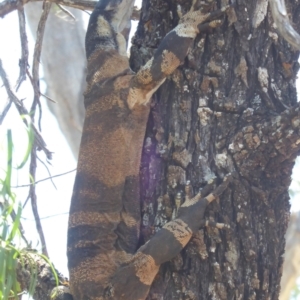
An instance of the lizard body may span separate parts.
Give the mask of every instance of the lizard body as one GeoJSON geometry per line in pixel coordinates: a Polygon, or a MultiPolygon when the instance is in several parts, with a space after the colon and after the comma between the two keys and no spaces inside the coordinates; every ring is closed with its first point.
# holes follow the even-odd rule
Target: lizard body
{"type": "MultiPolygon", "coordinates": [[[[71,290],[74,300],[123,299],[132,300],[145,299],[160,265],[178,254],[187,243],[195,231],[204,224],[203,217],[206,206],[224,190],[229,182],[225,180],[214,193],[202,199],[200,194],[186,201],[179,210],[177,218],[167,224],[143,246],[137,252],[141,214],[139,199],[139,171],[142,148],[150,107],[151,96],[163,82],[183,61],[200,28],[204,28],[203,22],[221,15],[226,9],[202,15],[199,11],[192,11],[181,18],[179,25],[164,38],[151,60],[135,74],[129,67],[129,61],[126,53],[133,0],[100,0],[91,16],[86,37],[86,50],[88,62],[87,71],[87,88],[85,94],[85,103],[86,111],[75,182],[70,209],[67,251],[71,290]]],[[[218,21],[212,21],[206,26],[213,27],[218,25],[218,21]]],[[[225,224],[211,224],[221,227],[225,224]]]]}

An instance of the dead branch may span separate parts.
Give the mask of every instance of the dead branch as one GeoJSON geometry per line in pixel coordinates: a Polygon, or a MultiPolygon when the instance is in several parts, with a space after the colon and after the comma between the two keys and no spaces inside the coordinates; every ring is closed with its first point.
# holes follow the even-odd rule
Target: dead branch
{"type": "MultiPolygon", "coordinates": [[[[29,115],[29,113],[25,107],[23,105],[22,101],[20,101],[12,90],[5,71],[2,65],[2,61],[0,58],[0,76],[2,80],[10,101],[10,102],[14,104],[18,111],[21,116],[25,115],[29,115]]],[[[46,144],[44,140],[39,132],[33,123],[31,125],[34,132],[35,137],[35,141],[37,145],[39,150],[43,150],[46,155],[47,159],[51,160],[52,156],[52,153],[47,149],[46,144]]],[[[23,118],[23,122],[24,122],[26,126],[30,126],[25,118],[23,118]]],[[[1,115],[1,119],[2,121],[2,117],[1,115]]]]}
{"type": "MultiPolygon", "coordinates": [[[[41,223],[38,211],[37,204],[37,199],[35,189],[35,185],[31,185],[29,191],[31,202],[32,211],[35,219],[36,228],[41,242],[42,248],[42,253],[47,257],[49,257],[46,245],[46,243],[41,223]]],[[[30,170],[31,179],[35,182],[36,170],[36,162],[37,158],[36,153],[36,147],[37,146],[33,145],[31,153],[30,170]]]]}
{"type": "MultiPolygon", "coordinates": [[[[65,6],[72,7],[83,10],[93,10],[97,2],[96,1],[80,0],[70,0],[72,1],[64,0],[50,0],[49,2],[60,4],[65,6]]],[[[41,0],[7,0],[0,3],[0,17],[3,17],[2,18],[7,14],[23,6],[29,2],[43,1],[41,0]]]]}
{"type": "MultiPolygon", "coordinates": [[[[37,105],[39,108],[39,112],[40,112],[38,124],[41,131],[41,120],[42,112],[40,100],[39,75],[39,66],[43,40],[46,22],[51,8],[52,2],[45,2],[43,6],[43,11],[38,25],[36,37],[36,41],[34,51],[32,67],[32,84],[34,92],[34,98],[31,106],[30,113],[33,122],[35,115],[37,105]]],[[[42,252],[45,256],[49,257],[46,245],[46,242],[41,223],[38,211],[37,204],[37,200],[35,188],[35,185],[31,185],[29,191],[31,202],[32,211],[35,219],[36,227],[41,242],[42,248],[42,252]]],[[[29,169],[32,181],[35,182],[36,171],[37,163],[37,153],[36,155],[37,146],[35,142],[34,143],[31,152],[30,168],[29,169]]]]}
{"type": "Polygon", "coordinates": [[[284,39],[298,50],[300,49],[300,35],[295,31],[290,22],[286,8],[284,0],[269,0],[270,5],[274,21],[279,32],[284,39]]]}
{"type": "Polygon", "coordinates": [[[48,167],[45,162],[42,161],[44,160],[42,160],[37,156],[38,161],[44,166],[47,171],[50,178],[50,180],[54,188],[57,190],[57,188],[53,180],[52,181],[52,176],[50,171],[48,167]]]}
{"type": "MultiPolygon", "coordinates": [[[[28,251],[26,256],[19,260],[17,268],[17,279],[23,291],[28,291],[30,286],[30,279],[32,276],[32,265],[34,265],[37,273],[36,280],[36,287],[33,296],[34,300],[45,300],[50,299],[52,293],[56,290],[56,297],[53,299],[60,299],[59,295],[63,293],[68,294],[64,297],[68,296],[69,291],[68,284],[68,280],[60,272],[56,271],[58,276],[59,284],[58,288],[56,285],[55,279],[50,266],[45,260],[38,255],[34,253],[28,253],[28,251]]],[[[71,294],[69,294],[69,299],[72,299],[71,294]]]]}
{"type": "MultiPolygon", "coordinates": [[[[95,7],[97,1],[81,0],[48,0],[48,2],[50,2],[54,3],[68,7],[71,7],[79,9],[85,11],[92,11],[95,7]]],[[[0,3],[0,17],[2,18],[7,14],[13,11],[18,9],[23,6],[29,2],[33,2],[44,1],[42,0],[7,0],[0,3]]],[[[132,18],[132,20],[138,20],[140,15],[140,11],[138,9],[134,8],[132,18]]]]}
{"type": "Polygon", "coordinates": [[[46,23],[51,7],[52,3],[48,2],[45,2],[43,6],[43,11],[38,25],[36,37],[36,41],[34,51],[32,69],[32,79],[34,94],[34,99],[30,111],[33,115],[32,117],[34,118],[36,107],[38,104],[40,113],[38,124],[39,124],[39,130],[41,130],[41,117],[42,113],[40,101],[39,75],[39,67],[42,45],[46,23]]]}
{"type": "Polygon", "coordinates": [[[56,4],[63,12],[71,18],[71,19],[76,20],[75,16],[68,10],[62,5],[60,4],[56,4]]]}
{"type": "Polygon", "coordinates": [[[39,183],[47,180],[51,180],[51,179],[65,175],[76,171],[78,169],[73,169],[75,170],[72,170],[59,174],[48,177],[29,184],[14,186],[11,187],[14,188],[28,187],[32,185],[35,185],[39,183]]]}
{"type": "Polygon", "coordinates": [[[8,100],[5,106],[5,107],[0,115],[0,125],[1,125],[3,121],[11,106],[12,102],[13,101],[8,100]]]}
{"type": "Polygon", "coordinates": [[[20,70],[19,77],[17,81],[17,85],[16,90],[20,87],[21,83],[26,80],[26,71],[28,67],[28,53],[29,55],[28,46],[28,41],[26,31],[26,25],[24,9],[25,8],[21,7],[18,9],[19,27],[21,46],[21,58],[19,61],[20,70]]]}

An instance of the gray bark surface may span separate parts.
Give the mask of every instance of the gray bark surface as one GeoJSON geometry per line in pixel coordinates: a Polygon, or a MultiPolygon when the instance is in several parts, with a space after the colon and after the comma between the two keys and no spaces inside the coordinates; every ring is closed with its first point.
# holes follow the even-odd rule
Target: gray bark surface
{"type": "MultiPolygon", "coordinates": [[[[288,192],[294,161],[299,151],[299,111],[295,86],[295,80],[298,69],[298,53],[279,36],[274,27],[267,1],[252,1],[240,0],[235,6],[222,25],[208,34],[204,33],[197,38],[184,64],[167,80],[154,97],[145,140],[141,169],[141,200],[143,209],[142,240],[147,241],[159,227],[171,219],[175,212],[175,197],[178,192],[183,192],[186,180],[190,180],[196,193],[213,175],[219,178],[232,171],[237,171],[239,177],[221,197],[207,209],[207,217],[230,224],[231,230],[224,231],[201,229],[179,256],[162,266],[147,299],[278,299],[285,243],[284,235],[289,221],[290,208],[288,192]]],[[[182,13],[186,13],[192,4],[188,1],[174,1],[151,0],[143,2],[140,23],[132,45],[131,64],[135,72],[149,59],[166,33],[176,25],[179,19],[177,11],[179,3],[182,13]]],[[[300,33],[299,4],[294,0],[286,2],[294,28],[300,33]]]]}

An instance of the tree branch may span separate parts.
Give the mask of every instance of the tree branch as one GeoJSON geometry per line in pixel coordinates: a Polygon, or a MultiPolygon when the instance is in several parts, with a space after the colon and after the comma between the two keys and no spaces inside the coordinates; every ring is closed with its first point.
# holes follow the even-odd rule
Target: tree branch
{"type": "MultiPolygon", "coordinates": [[[[80,0],[50,0],[47,2],[51,2],[69,7],[71,7],[83,10],[93,10],[97,2],[98,1],[80,0]]],[[[0,3],[0,17],[3,17],[2,18],[7,14],[22,7],[29,2],[44,1],[42,0],[7,0],[0,3]]]]}
{"type": "Polygon", "coordinates": [[[36,37],[36,41],[34,50],[32,72],[32,81],[34,93],[34,99],[30,110],[34,118],[34,116],[37,104],[38,105],[40,110],[39,123],[38,121],[39,126],[39,130],[41,130],[41,115],[42,113],[40,101],[40,97],[39,76],[39,66],[43,40],[46,22],[51,8],[52,3],[48,2],[45,2],[43,6],[43,11],[38,25],[36,37]]]}
{"type": "Polygon", "coordinates": [[[26,80],[26,73],[28,66],[28,53],[29,55],[28,46],[28,41],[26,31],[26,25],[24,9],[25,8],[21,7],[18,10],[19,24],[19,28],[21,44],[21,58],[19,61],[20,70],[19,77],[17,83],[17,91],[20,86],[22,82],[26,80]]]}
{"type": "MultiPolygon", "coordinates": [[[[2,65],[2,61],[0,58],[0,76],[2,80],[10,101],[12,104],[13,102],[21,116],[25,115],[29,115],[29,113],[25,107],[23,105],[22,101],[19,100],[12,90],[5,71],[2,65]]],[[[46,155],[47,159],[51,160],[52,156],[52,153],[47,149],[46,144],[44,140],[39,132],[35,126],[33,121],[31,125],[34,132],[35,138],[35,140],[39,149],[44,151],[46,155]]],[[[28,124],[25,118],[23,118],[23,122],[28,126],[28,124]]],[[[3,119],[2,115],[1,117],[1,121],[3,119]]],[[[9,106],[7,105],[6,109],[9,106]]]]}
{"type": "Polygon", "coordinates": [[[13,101],[8,100],[8,101],[5,106],[5,107],[0,115],[0,125],[1,125],[3,121],[11,106],[12,102],[13,101]]]}
{"type": "MultiPolygon", "coordinates": [[[[45,2],[43,5],[43,11],[38,25],[36,37],[36,41],[34,51],[32,67],[32,84],[34,92],[34,97],[30,111],[31,118],[34,122],[34,118],[36,110],[36,106],[38,105],[40,113],[39,120],[39,128],[41,131],[41,115],[42,113],[40,101],[39,73],[39,66],[43,40],[46,22],[51,8],[52,2],[45,2]]],[[[32,211],[35,219],[36,227],[37,231],[39,235],[42,247],[42,252],[45,256],[49,257],[46,245],[46,241],[44,235],[38,211],[37,204],[37,200],[35,188],[35,185],[31,185],[29,191],[31,202],[32,211]]],[[[34,143],[31,152],[30,171],[31,179],[35,182],[37,157],[36,152],[37,147],[35,141],[34,143]]]]}
{"type": "MultiPolygon", "coordinates": [[[[68,7],[78,8],[77,9],[92,11],[95,8],[97,1],[81,0],[49,0],[47,1],[68,7]]],[[[0,17],[2,18],[7,14],[13,11],[18,9],[26,4],[30,2],[35,2],[44,1],[42,0],[7,0],[0,3],[0,17]]],[[[136,8],[134,8],[132,16],[132,20],[138,20],[140,15],[140,11],[136,8]]]]}
{"type": "Polygon", "coordinates": [[[35,300],[49,300],[54,291],[56,291],[56,297],[51,299],[59,299],[60,294],[65,293],[63,300],[72,299],[69,289],[68,284],[68,280],[60,273],[56,270],[58,278],[59,284],[57,288],[54,276],[52,272],[51,267],[46,261],[37,254],[28,252],[26,255],[22,256],[22,260],[20,259],[18,263],[17,270],[17,279],[23,291],[29,291],[31,279],[33,275],[32,272],[32,266],[35,265],[36,275],[36,287],[33,296],[35,300]]]}
{"type": "Polygon", "coordinates": [[[14,186],[11,188],[15,188],[28,187],[32,185],[35,185],[41,182],[52,179],[56,177],[59,177],[73,172],[77,170],[78,169],[73,169],[75,170],[72,170],[59,174],[48,177],[37,181],[29,184],[14,186]]]}
{"type": "MultiPolygon", "coordinates": [[[[47,257],[49,257],[46,245],[46,243],[41,223],[38,211],[37,204],[37,199],[35,189],[35,185],[31,185],[29,191],[29,193],[31,201],[31,205],[36,225],[37,232],[38,232],[41,243],[42,249],[42,253],[47,257]]],[[[35,143],[32,148],[31,155],[30,168],[29,172],[30,171],[31,178],[34,182],[35,181],[36,169],[36,148],[35,143]]]]}

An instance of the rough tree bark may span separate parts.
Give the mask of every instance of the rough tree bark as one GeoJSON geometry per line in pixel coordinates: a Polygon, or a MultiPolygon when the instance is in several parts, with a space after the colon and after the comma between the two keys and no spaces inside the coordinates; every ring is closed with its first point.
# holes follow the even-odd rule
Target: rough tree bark
{"type": "MultiPolygon", "coordinates": [[[[143,210],[142,239],[146,242],[157,229],[171,218],[176,211],[175,196],[183,191],[186,180],[190,180],[195,192],[212,176],[219,177],[235,169],[240,176],[222,196],[219,201],[211,205],[206,216],[230,224],[231,229],[225,232],[201,229],[179,256],[162,266],[147,299],[278,299],[285,241],[284,236],[288,225],[290,204],[288,193],[294,161],[299,151],[299,111],[295,86],[295,77],[299,68],[298,55],[275,31],[267,0],[255,1],[239,0],[235,5],[235,13],[231,13],[221,27],[208,34],[201,34],[196,40],[184,64],[164,84],[155,95],[146,135],[141,168],[141,198],[143,210]]],[[[151,57],[163,36],[177,24],[180,12],[185,13],[191,5],[190,1],[144,0],[138,30],[133,42],[131,64],[135,71],[151,57]]],[[[286,3],[294,28],[300,33],[299,2],[291,0],[286,3]]]]}

